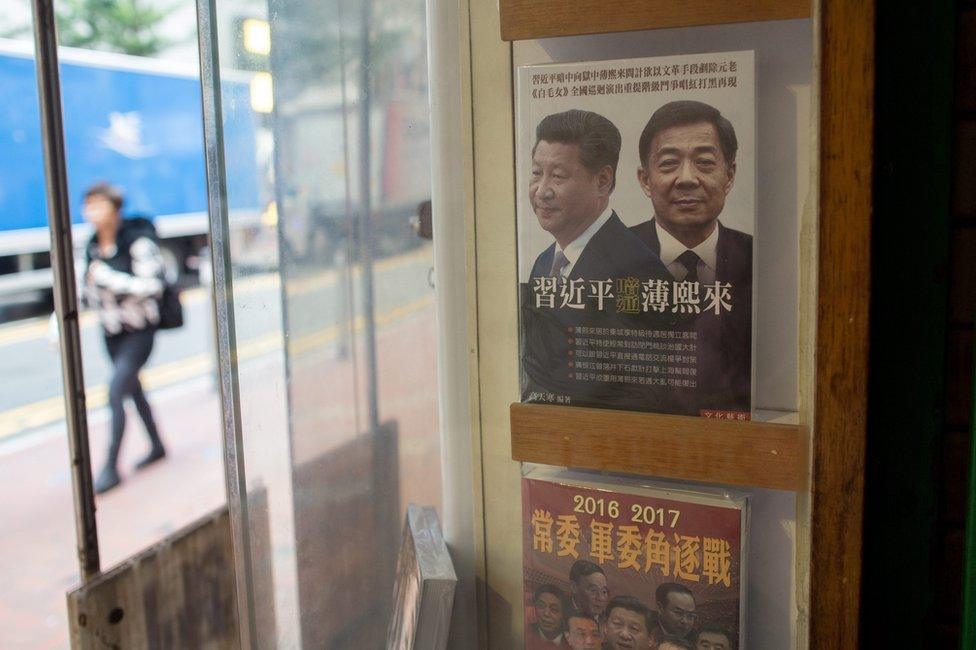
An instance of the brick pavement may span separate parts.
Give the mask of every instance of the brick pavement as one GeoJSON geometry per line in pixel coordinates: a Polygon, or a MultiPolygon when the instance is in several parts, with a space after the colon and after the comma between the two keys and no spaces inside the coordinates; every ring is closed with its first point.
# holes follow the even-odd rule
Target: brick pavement
{"type": "MultiPolygon", "coordinates": [[[[68,647],[65,592],[78,582],[67,446],[63,426],[32,434],[40,441],[28,447],[19,443],[0,446],[0,572],[0,649],[68,647]]],[[[123,485],[97,500],[102,567],[106,569],[225,502],[218,398],[208,377],[150,394],[170,454],[166,461],[136,474],[130,469],[146,450],[146,441],[136,414],[131,413],[121,458],[123,485]]],[[[397,419],[400,436],[400,497],[403,508],[408,501],[439,505],[440,493],[436,400],[435,321],[432,305],[381,326],[378,337],[378,382],[382,419],[397,419]]],[[[319,367],[308,376],[293,368],[300,391],[292,396],[304,417],[313,420],[298,428],[310,432],[317,428],[321,433],[298,443],[296,453],[322,451],[312,440],[327,447],[355,433],[348,362],[329,360],[331,346],[323,346],[304,359],[319,367]],[[315,395],[331,395],[328,404],[315,400],[315,395]]],[[[90,424],[95,471],[103,460],[108,433],[108,415],[103,411],[93,415],[90,424]]]]}
{"type": "MultiPolygon", "coordinates": [[[[62,424],[30,435],[39,443],[28,446],[20,441],[0,447],[0,602],[0,647],[6,650],[68,647],[67,617],[64,593],[79,582],[66,434],[62,424]]],[[[169,454],[168,459],[136,474],[131,467],[145,453],[147,443],[136,414],[131,412],[121,456],[122,486],[97,499],[97,518],[102,568],[106,569],[225,502],[220,438],[219,403],[210,378],[203,378],[150,395],[169,454]]],[[[91,415],[90,434],[96,472],[104,457],[108,434],[108,415],[103,411],[91,415]]]]}

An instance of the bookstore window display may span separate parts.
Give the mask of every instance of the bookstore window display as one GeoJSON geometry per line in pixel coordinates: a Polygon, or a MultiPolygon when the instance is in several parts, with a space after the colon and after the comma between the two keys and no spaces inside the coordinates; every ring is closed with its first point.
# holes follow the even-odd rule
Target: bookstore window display
{"type": "MultiPolygon", "coordinates": [[[[799,227],[809,185],[809,138],[812,49],[810,21],[799,20],[515,42],[513,53],[516,79],[516,151],[520,300],[520,384],[523,403],[598,407],[694,416],[699,418],[797,423],[799,227]]],[[[756,543],[736,546],[741,555],[741,617],[706,616],[678,636],[675,625],[666,637],[692,644],[698,633],[740,647],[788,647],[793,641],[796,494],[747,486],[732,492],[749,504],[752,517],[742,516],[742,534],[756,543]],[[763,611],[762,621],[750,620],[747,612],[763,611]]],[[[681,543],[690,537],[698,546],[686,547],[689,566],[714,565],[714,552],[704,550],[705,533],[630,529],[637,524],[589,517],[587,525],[604,531],[611,556],[586,557],[606,581],[635,551],[640,557],[645,586],[626,585],[637,599],[625,617],[646,611],[648,631],[661,628],[669,602],[658,602],[654,591],[672,583],[698,601],[701,575],[681,574],[681,543]],[[651,559],[668,543],[668,573],[651,559]]],[[[567,533],[573,512],[551,512],[524,499],[525,599],[530,604],[541,585],[536,559],[548,543],[532,534],[547,531],[546,511],[552,516],[553,554],[565,562],[567,533]]],[[[526,649],[545,635],[534,607],[526,605],[526,649]]],[[[678,484],[679,491],[713,493],[706,467],[695,482],[678,484]]],[[[604,611],[592,613],[605,642],[612,629],[604,611]]],[[[577,584],[561,575],[557,588],[569,598],[577,584]]],[[[590,556],[599,531],[586,530],[582,536],[590,556]]],[[[581,608],[569,605],[559,633],[569,635],[568,617],[581,608]]],[[[605,475],[575,474],[582,483],[607,480],[605,475]]]]}
{"type": "MultiPolygon", "coordinates": [[[[730,293],[748,309],[754,296],[755,312],[736,345],[724,344],[723,354],[738,354],[728,385],[741,387],[743,374],[748,378],[749,408],[697,409],[697,414],[739,417],[743,410],[760,420],[778,420],[797,410],[797,362],[799,221],[809,191],[812,49],[810,21],[800,20],[516,42],[514,50],[518,89],[517,195],[519,218],[519,279],[527,284],[534,275],[533,263],[554,239],[539,223],[531,202],[529,182],[536,132],[542,117],[575,107],[606,115],[621,134],[615,185],[608,202],[623,224],[660,258],[660,232],[665,231],[669,300],[664,302],[663,286],[648,277],[636,293],[641,313],[651,315],[718,305],[721,321],[728,312],[718,290],[710,302],[701,287],[709,280],[732,285],[730,293]],[[683,305],[673,302],[674,285],[687,279],[674,238],[653,219],[663,196],[638,178],[645,161],[638,149],[640,137],[655,111],[675,101],[696,101],[713,106],[732,128],[737,147],[732,174],[723,188],[723,205],[715,207],[715,232],[728,231],[721,250],[699,241],[716,254],[714,266],[726,266],[719,275],[698,256],[702,272],[697,303],[683,305]],[[558,64],[583,59],[587,64],[558,64]],[[737,283],[727,279],[734,268],[737,283]],[[743,284],[744,298],[734,284],[743,284]],[[751,352],[740,349],[753,343],[751,352]]],[[[571,395],[541,390],[537,400],[576,404],[571,395]]],[[[555,305],[572,296],[572,283],[561,292],[556,282],[555,305]]],[[[598,295],[587,282],[585,302],[595,305],[598,295]]],[[[660,412],[692,411],[683,406],[645,409],[660,412]]],[[[534,306],[534,293],[522,306],[534,306]]],[[[666,116],[680,122],[683,116],[666,116]]]]}
{"type": "MultiPolygon", "coordinates": [[[[472,66],[475,158],[484,163],[475,170],[477,228],[473,308],[478,346],[469,339],[479,383],[475,472],[486,491],[475,490],[475,517],[482,517],[485,569],[488,646],[517,648],[516,638],[574,647],[598,647],[619,631],[623,648],[635,635],[666,649],[695,641],[717,647],[790,647],[804,638],[803,585],[810,535],[802,520],[809,476],[798,412],[810,413],[799,367],[811,355],[801,352],[800,249],[810,261],[811,235],[801,242],[801,214],[816,213],[816,196],[808,198],[813,151],[811,94],[814,28],[810,20],[712,26],[516,42],[500,57],[485,46],[483,22],[498,19],[497,9],[471,4],[472,66]],[[522,469],[526,480],[558,484],[568,501],[536,504],[530,489],[520,513],[514,505],[522,469]],[[531,409],[548,445],[529,460],[515,421],[531,409]],[[610,146],[596,152],[563,134],[576,122],[610,146]],[[685,529],[689,519],[670,520],[671,511],[687,513],[684,498],[705,524],[685,529]],[[734,511],[737,523],[715,527],[709,508],[734,511]],[[515,118],[514,151],[495,146],[511,129],[494,127],[515,118]],[[509,109],[506,70],[516,82],[516,115],[509,109]],[[514,318],[516,292],[520,297],[520,349],[516,349],[514,318]],[[682,219],[703,218],[705,227],[696,233],[682,227],[682,219]],[[511,433],[499,421],[514,398],[511,433]],[[721,259],[736,258],[734,278],[726,274],[721,259]],[[512,461],[532,460],[551,467],[535,470],[512,461]],[[662,429],[642,438],[647,422],[662,429]],[[577,419],[581,430],[558,430],[577,419]],[[498,220],[490,202],[504,207],[498,220]]],[[[306,570],[327,555],[293,544],[282,554],[274,538],[320,543],[323,538],[308,507],[320,492],[299,480],[296,457],[312,461],[325,429],[312,419],[297,418],[293,449],[278,449],[283,465],[270,507],[249,499],[266,461],[255,444],[241,460],[255,469],[239,496],[254,511],[287,512],[286,528],[275,526],[269,547],[258,516],[251,520],[256,567],[237,572],[255,577],[255,594],[273,578],[292,589],[274,605],[279,624],[258,621],[282,639],[322,639],[323,612],[357,600],[317,598],[322,583],[306,570]]],[[[298,275],[317,273],[315,256],[300,253],[316,240],[287,219],[307,193],[276,185],[286,294],[299,293],[298,275]]],[[[303,80],[283,66],[275,72],[277,107],[301,108],[309,97],[303,80]]],[[[389,443],[397,431],[371,430],[370,445],[345,448],[366,463],[398,461],[389,443]]],[[[295,165],[274,170],[306,190],[325,190],[320,172],[295,165]]],[[[297,394],[280,373],[274,387],[315,414],[323,407],[316,390],[297,394]]],[[[312,147],[323,130],[310,121],[274,138],[312,147]]],[[[293,300],[277,316],[287,323],[310,323],[323,315],[293,300]]],[[[409,469],[415,477],[437,452],[432,426],[417,438],[430,447],[409,469]]],[[[378,482],[367,489],[396,508],[406,498],[378,482]]],[[[279,371],[308,363],[282,344],[279,371]]],[[[251,370],[245,392],[261,394],[267,376],[251,370]]],[[[339,419],[352,430],[371,415],[357,411],[339,419]]],[[[342,132],[360,131],[352,108],[342,132]]],[[[393,548],[390,537],[377,538],[376,549],[393,548]]],[[[256,439],[260,429],[245,427],[243,438],[256,439]]],[[[355,182],[342,190],[357,201],[355,182]]],[[[420,88],[407,88],[419,107],[420,88]]],[[[281,65],[303,57],[271,58],[281,65]]]]}

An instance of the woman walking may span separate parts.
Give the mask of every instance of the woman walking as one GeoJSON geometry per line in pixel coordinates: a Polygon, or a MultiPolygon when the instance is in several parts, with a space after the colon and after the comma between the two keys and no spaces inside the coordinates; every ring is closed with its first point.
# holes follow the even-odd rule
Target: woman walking
{"type": "Polygon", "coordinates": [[[123,219],[121,211],[124,199],[118,190],[104,182],[89,187],[84,196],[83,215],[95,230],[86,249],[86,295],[98,311],[107,351],[114,367],[109,389],[109,402],[111,410],[111,437],[106,462],[94,483],[95,492],[101,494],[121,483],[117,468],[119,452],[125,428],[124,398],[131,396],[152,445],[148,455],[135,466],[140,469],[165,457],[166,453],[137,374],[151,354],[156,328],[160,320],[159,302],[163,289],[163,263],[153,225],[146,218],[123,219]]]}

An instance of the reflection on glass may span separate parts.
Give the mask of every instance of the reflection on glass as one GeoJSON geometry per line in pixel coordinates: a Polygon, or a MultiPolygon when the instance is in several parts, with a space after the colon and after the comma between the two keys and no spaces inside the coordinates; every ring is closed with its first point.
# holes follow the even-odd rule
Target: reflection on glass
{"type": "Polygon", "coordinates": [[[274,104],[272,78],[269,72],[258,72],[253,75],[250,84],[250,102],[252,110],[258,113],[272,113],[274,104]]]}
{"type": "Polygon", "coordinates": [[[270,53],[271,42],[270,37],[270,27],[267,21],[253,18],[249,18],[244,20],[242,24],[242,36],[244,49],[250,53],[266,56],[270,53]]]}
{"type": "Polygon", "coordinates": [[[249,152],[226,150],[228,203],[239,193],[257,194],[256,219],[247,222],[241,211],[230,211],[234,320],[237,329],[243,439],[242,466],[246,474],[255,626],[258,647],[379,648],[385,639],[392,604],[394,565],[407,502],[440,506],[432,251],[409,225],[420,204],[430,197],[427,80],[424,3],[419,0],[284,0],[264,8],[242,0],[216,0],[221,67],[224,130],[247,119],[258,126],[249,152]],[[258,178],[244,178],[233,169],[245,155],[258,166],[258,178]],[[229,79],[248,82],[249,96],[230,95],[229,79]]]}

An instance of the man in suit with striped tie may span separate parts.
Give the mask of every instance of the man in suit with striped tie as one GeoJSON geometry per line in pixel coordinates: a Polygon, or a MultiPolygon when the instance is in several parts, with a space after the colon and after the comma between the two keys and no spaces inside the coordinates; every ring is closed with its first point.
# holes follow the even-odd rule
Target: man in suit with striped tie
{"type": "Polygon", "coordinates": [[[705,287],[728,286],[732,307],[717,314],[706,311],[697,317],[698,343],[697,385],[690,412],[710,409],[748,413],[751,405],[752,279],[752,236],[724,226],[718,218],[734,185],[738,144],[733,125],[715,107],[696,101],[675,101],[662,106],[651,116],[639,139],[640,166],[637,171],[638,182],[653,205],[654,217],[630,229],[659,257],[676,282],[697,282],[705,294],[705,287]]]}
{"type": "Polygon", "coordinates": [[[620,219],[609,203],[614,189],[621,142],[620,132],[610,120],[594,112],[575,109],[546,116],[537,126],[528,191],[531,205],[542,229],[551,234],[555,240],[535,259],[529,285],[541,278],[555,280],[564,292],[567,287],[578,287],[580,300],[550,309],[533,306],[529,288],[523,284],[522,323],[523,399],[536,390],[571,398],[573,404],[653,409],[654,390],[618,382],[580,380],[575,374],[571,337],[577,326],[640,327],[640,315],[621,315],[614,300],[593,299],[593,281],[614,283],[625,278],[662,280],[670,277],[660,261],[620,219]]]}

